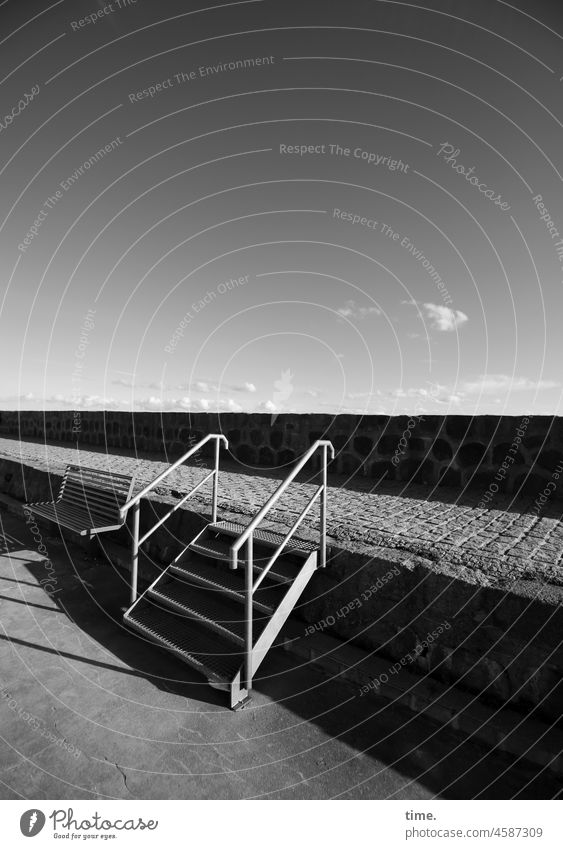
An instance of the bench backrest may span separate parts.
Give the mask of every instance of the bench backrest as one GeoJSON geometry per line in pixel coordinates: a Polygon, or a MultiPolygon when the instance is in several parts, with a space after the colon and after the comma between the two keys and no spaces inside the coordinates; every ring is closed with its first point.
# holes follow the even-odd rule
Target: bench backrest
{"type": "Polygon", "coordinates": [[[79,509],[86,509],[96,518],[107,520],[112,524],[121,524],[123,520],[120,516],[119,510],[130,498],[134,481],[134,477],[108,471],[71,464],[67,466],[57,502],[79,509]]]}

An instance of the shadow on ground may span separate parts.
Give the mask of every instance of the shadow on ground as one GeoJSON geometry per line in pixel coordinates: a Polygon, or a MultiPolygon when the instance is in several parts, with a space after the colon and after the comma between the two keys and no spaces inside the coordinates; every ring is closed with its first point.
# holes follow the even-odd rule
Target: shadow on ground
{"type": "MultiPolygon", "coordinates": [[[[75,685],[85,687],[84,702],[100,700],[99,710],[110,710],[113,698],[130,713],[131,729],[141,720],[146,739],[157,740],[176,705],[190,708],[187,716],[176,717],[178,737],[191,757],[196,750],[188,747],[191,739],[202,740],[209,763],[179,773],[176,752],[173,769],[164,761],[148,783],[146,769],[118,766],[117,754],[103,756],[126,776],[123,798],[331,798],[337,795],[346,798],[553,798],[561,786],[552,774],[484,747],[403,708],[390,707],[375,699],[361,698],[353,686],[332,678],[276,649],[265,661],[255,682],[256,692],[253,706],[235,714],[225,709],[225,695],[208,687],[200,675],[160,649],[128,632],[121,624],[121,608],[127,601],[127,587],[122,576],[101,560],[47,539],[56,575],[57,593],[40,591],[45,572],[45,560],[28,555],[34,548],[24,523],[1,515],[4,534],[0,559],[0,598],[3,626],[0,641],[13,651],[0,656],[3,683],[6,658],[32,658],[36,669],[53,658],[81,674],[88,684],[73,678],[75,685]],[[226,765],[217,738],[219,733],[229,738],[239,735],[240,770],[245,781],[226,765]],[[50,639],[46,629],[56,612],[74,632],[62,646],[50,639]],[[149,714],[135,707],[140,692],[152,702],[149,714]],[[27,617],[48,623],[38,631],[23,627],[27,617]],[[93,670],[103,675],[104,687],[94,687],[88,677],[93,670]]],[[[109,733],[100,722],[98,731],[88,725],[83,732],[92,760],[98,763],[109,733]]],[[[34,675],[23,681],[27,703],[39,705],[43,695],[34,675]]],[[[46,777],[45,798],[59,798],[66,790],[46,777]]],[[[86,795],[114,797],[116,791],[95,782],[86,795]]],[[[66,680],[51,680],[52,695],[65,702],[66,680]]],[[[18,667],[13,690],[30,667],[18,667]]],[[[35,768],[32,760],[22,767],[24,775],[35,768]]]]}

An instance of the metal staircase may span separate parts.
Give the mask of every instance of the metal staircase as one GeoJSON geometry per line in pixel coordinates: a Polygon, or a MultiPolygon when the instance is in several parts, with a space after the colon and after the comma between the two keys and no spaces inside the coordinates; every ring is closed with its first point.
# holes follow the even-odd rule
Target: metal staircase
{"type": "MultiPolygon", "coordinates": [[[[335,452],[330,442],[319,440],[308,451],[248,525],[216,521],[218,450],[217,446],[213,502],[213,520],[194,540],[190,542],[144,593],[137,599],[135,561],[133,565],[132,604],[124,615],[124,623],[146,638],[172,653],[203,674],[211,686],[227,691],[230,695],[230,707],[237,710],[248,702],[255,674],[316,569],[326,566],[327,451],[335,452]],[[260,524],[303,467],[319,449],[321,453],[321,483],[291,528],[284,534],[258,529],[260,524]],[[318,499],[320,507],[320,532],[318,544],[295,538],[295,531],[318,499]]],[[[134,556],[138,557],[138,523],[137,519],[137,539],[133,541],[134,556]]]]}

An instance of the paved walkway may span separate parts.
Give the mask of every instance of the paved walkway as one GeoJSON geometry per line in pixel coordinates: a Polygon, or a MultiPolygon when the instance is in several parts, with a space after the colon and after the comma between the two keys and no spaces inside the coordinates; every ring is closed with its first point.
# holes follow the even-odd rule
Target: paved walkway
{"type": "MultiPolygon", "coordinates": [[[[410,486],[406,492],[401,484],[382,483],[372,492],[373,482],[365,479],[351,482],[330,479],[328,531],[333,541],[343,547],[374,552],[382,546],[413,553],[428,559],[436,570],[454,571],[466,580],[480,585],[506,587],[516,580],[533,580],[557,587],[563,587],[563,527],[560,507],[549,505],[540,518],[528,510],[528,502],[514,502],[509,498],[495,502],[495,509],[478,509],[479,494],[460,494],[456,490],[410,486]]],[[[0,438],[0,458],[20,460],[25,464],[61,473],[70,461],[136,475],[136,486],[140,489],[169,465],[157,459],[142,459],[123,453],[107,455],[104,451],[79,450],[63,445],[50,445],[0,438]]],[[[221,466],[219,500],[219,515],[251,517],[280,483],[280,478],[231,463],[221,466]]],[[[290,487],[271,515],[272,521],[287,526],[294,521],[314,491],[313,483],[299,482],[290,487]]],[[[187,491],[202,475],[202,463],[194,466],[182,466],[172,474],[155,493],[162,498],[174,500],[174,493],[187,491]]],[[[204,511],[210,503],[211,487],[208,483],[187,505],[204,511]]],[[[313,533],[318,526],[318,511],[314,508],[303,524],[313,533]]]]}
{"type": "Polygon", "coordinates": [[[120,574],[87,557],[82,549],[64,546],[58,537],[44,539],[50,562],[47,589],[45,560],[24,521],[0,510],[0,797],[8,799],[248,799],[327,799],[335,797],[352,799],[507,798],[552,798],[561,790],[554,775],[508,757],[397,705],[387,709],[377,698],[359,698],[357,685],[351,689],[281,651],[271,652],[258,673],[252,704],[238,714],[225,709],[223,694],[211,689],[195,671],[123,628],[118,605],[123,593],[120,574]]]}

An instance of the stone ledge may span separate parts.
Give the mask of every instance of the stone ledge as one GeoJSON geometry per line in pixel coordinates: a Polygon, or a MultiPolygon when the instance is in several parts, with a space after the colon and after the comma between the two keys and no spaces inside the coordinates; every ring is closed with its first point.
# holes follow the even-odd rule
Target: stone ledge
{"type": "MultiPolygon", "coordinates": [[[[377,694],[371,691],[366,692],[367,698],[384,701],[386,707],[401,704],[417,714],[423,713],[443,725],[448,724],[470,737],[474,736],[488,745],[518,758],[523,758],[563,775],[563,730],[534,719],[527,718],[512,710],[505,708],[494,709],[479,702],[478,698],[459,690],[453,686],[446,686],[427,676],[421,676],[403,669],[379,687],[377,694]]],[[[318,666],[335,678],[342,678],[361,689],[383,674],[389,674],[389,661],[325,634],[320,634],[303,637],[301,625],[291,619],[284,630],[285,639],[284,648],[294,655],[318,666]]]]}

